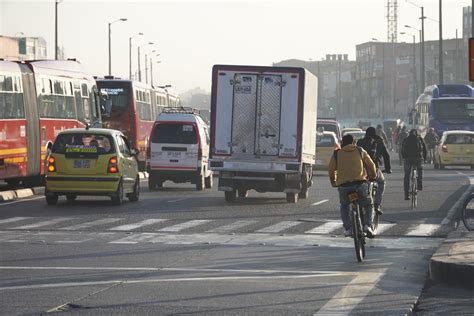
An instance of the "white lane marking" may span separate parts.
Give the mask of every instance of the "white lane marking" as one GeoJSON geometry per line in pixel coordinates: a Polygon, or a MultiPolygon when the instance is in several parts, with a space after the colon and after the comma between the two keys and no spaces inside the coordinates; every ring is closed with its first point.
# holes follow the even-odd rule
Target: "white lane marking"
{"type": "Polygon", "coordinates": [[[327,202],[330,200],[325,199],[327,200],[323,200],[313,203],[314,204],[310,204],[314,206],[319,205],[327,202]]]}
{"type": "Polygon", "coordinates": [[[102,225],[111,223],[116,222],[122,220],[121,218],[103,218],[105,219],[101,219],[94,221],[84,223],[66,227],[62,228],[59,229],[61,230],[78,230],[88,228],[94,226],[102,225]]]}
{"type": "Polygon", "coordinates": [[[210,222],[210,220],[193,220],[189,221],[178,224],[160,229],[157,231],[162,232],[178,232],[183,230],[210,222]]]}
{"type": "Polygon", "coordinates": [[[38,222],[34,224],[27,225],[15,227],[12,229],[28,229],[37,228],[45,226],[52,225],[56,224],[60,222],[70,220],[74,218],[60,217],[62,218],[55,218],[51,220],[46,221],[38,222]]]}
{"type": "Polygon", "coordinates": [[[458,172],[458,174],[462,175],[467,177],[469,181],[469,185],[465,192],[463,194],[460,199],[457,200],[454,204],[449,210],[446,216],[442,221],[440,224],[445,225],[449,224],[451,220],[456,213],[456,212],[462,204],[466,199],[467,197],[471,192],[473,188],[474,184],[474,177],[466,175],[461,172],[458,172]]]}
{"type": "Polygon", "coordinates": [[[282,221],[278,223],[277,224],[266,227],[256,231],[258,233],[277,233],[287,229],[298,225],[302,223],[303,222],[297,221],[282,221]]]}
{"type": "Polygon", "coordinates": [[[70,244],[81,243],[85,241],[79,241],[75,240],[77,241],[56,241],[53,243],[60,244],[70,244]]]}
{"type": "Polygon", "coordinates": [[[376,234],[380,234],[397,225],[395,224],[389,224],[379,223],[378,226],[376,233],[376,234]]]}
{"type": "Polygon", "coordinates": [[[340,316],[345,315],[349,315],[353,309],[357,307],[357,305],[361,303],[373,288],[386,271],[384,269],[383,272],[369,272],[361,273],[354,278],[348,285],[343,288],[335,295],[317,312],[313,315],[336,315],[340,316]]]}
{"type": "Polygon", "coordinates": [[[43,196],[38,196],[40,197],[35,197],[26,199],[22,199],[10,202],[0,203],[0,207],[2,206],[14,204],[22,202],[25,202],[39,199],[43,199],[45,197],[43,196]]]}
{"type": "Polygon", "coordinates": [[[137,243],[146,241],[149,239],[155,238],[157,234],[155,233],[142,233],[138,234],[134,234],[134,235],[123,238],[114,241],[108,242],[111,244],[137,244],[137,243]]]}
{"type": "Polygon", "coordinates": [[[205,277],[183,278],[166,279],[128,280],[113,280],[107,281],[85,282],[54,283],[46,284],[26,285],[18,286],[0,287],[0,291],[27,289],[59,288],[62,287],[83,286],[117,284],[134,284],[151,283],[170,282],[174,282],[213,281],[229,281],[252,280],[265,279],[269,280],[276,279],[292,279],[315,278],[334,276],[340,276],[340,274],[330,275],[307,274],[305,275],[297,275],[257,276],[247,276],[225,277],[205,277]]]}
{"type": "Polygon", "coordinates": [[[420,224],[416,226],[405,235],[407,236],[429,236],[436,232],[443,225],[437,224],[420,224]]]}
{"type": "Polygon", "coordinates": [[[12,217],[14,218],[3,219],[5,220],[0,220],[0,224],[9,223],[23,220],[27,219],[31,219],[33,217],[12,217]]]}
{"type": "Polygon", "coordinates": [[[183,201],[188,199],[191,197],[185,197],[187,198],[183,198],[172,200],[166,201],[169,203],[173,203],[183,201]]]}
{"type": "Polygon", "coordinates": [[[133,224],[123,225],[111,228],[107,229],[109,230],[114,231],[128,231],[132,230],[145,226],[147,226],[166,221],[166,219],[149,219],[133,224]]]}
{"type": "Polygon", "coordinates": [[[305,234],[326,234],[336,230],[337,229],[341,229],[342,227],[342,222],[328,222],[321,225],[305,232],[305,234]]]}
{"type": "Polygon", "coordinates": [[[251,220],[241,220],[230,224],[222,226],[206,231],[208,233],[226,233],[231,232],[242,227],[257,223],[257,221],[251,220]]]}
{"type": "Polygon", "coordinates": [[[98,271],[156,271],[179,272],[202,272],[247,273],[278,274],[276,273],[301,274],[316,274],[324,276],[343,275],[355,275],[355,272],[323,270],[311,270],[307,271],[297,270],[279,270],[257,269],[228,269],[206,268],[195,268],[191,267],[185,268],[167,268],[145,267],[91,267],[59,266],[55,267],[49,266],[0,266],[0,270],[72,270],[70,271],[81,270],[89,271],[93,270],[98,271]]]}

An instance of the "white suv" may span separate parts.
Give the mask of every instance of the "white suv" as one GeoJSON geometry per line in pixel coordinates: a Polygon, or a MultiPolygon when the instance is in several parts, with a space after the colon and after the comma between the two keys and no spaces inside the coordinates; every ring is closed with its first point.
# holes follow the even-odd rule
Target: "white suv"
{"type": "Polygon", "coordinates": [[[196,185],[196,190],[202,190],[205,188],[211,188],[213,183],[212,176],[212,171],[208,169],[209,149],[209,127],[199,115],[197,110],[189,108],[165,108],[158,117],[152,129],[148,144],[147,155],[147,170],[149,174],[148,183],[149,189],[153,190],[157,187],[161,189],[164,181],[168,180],[178,183],[190,182],[196,185]]]}

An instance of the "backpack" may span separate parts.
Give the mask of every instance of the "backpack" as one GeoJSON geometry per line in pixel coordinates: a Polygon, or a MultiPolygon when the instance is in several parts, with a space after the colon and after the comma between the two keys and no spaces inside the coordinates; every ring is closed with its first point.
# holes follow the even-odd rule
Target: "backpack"
{"type": "Polygon", "coordinates": [[[415,158],[421,158],[423,150],[422,145],[418,137],[414,137],[410,136],[404,140],[403,145],[404,153],[406,157],[415,158]]]}

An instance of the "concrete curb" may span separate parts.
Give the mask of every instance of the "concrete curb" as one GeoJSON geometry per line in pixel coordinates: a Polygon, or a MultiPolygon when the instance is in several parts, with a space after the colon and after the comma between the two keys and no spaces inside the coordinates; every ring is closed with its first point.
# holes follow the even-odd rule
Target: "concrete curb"
{"type": "Polygon", "coordinates": [[[448,237],[432,257],[429,264],[429,274],[431,280],[438,281],[458,286],[459,285],[474,289],[474,232],[454,231],[448,235],[448,237]]]}
{"type": "Polygon", "coordinates": [[[16,200],[24,198],[27,198],[36,195],[40,195],[44,194],[44,187],[35,187],[33,188],[20,189],[14,190],[4,191],[0,192],[0,202],[16,200]]]}

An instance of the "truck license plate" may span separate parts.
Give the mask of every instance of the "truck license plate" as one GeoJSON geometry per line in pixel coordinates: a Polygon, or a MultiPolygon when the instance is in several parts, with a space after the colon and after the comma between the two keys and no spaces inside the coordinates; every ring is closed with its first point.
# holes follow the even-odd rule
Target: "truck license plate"
{"type": "Polygon", "coordinates": [[[74,168],[90,168],[90,160],[74,160],[74,168]]]}

